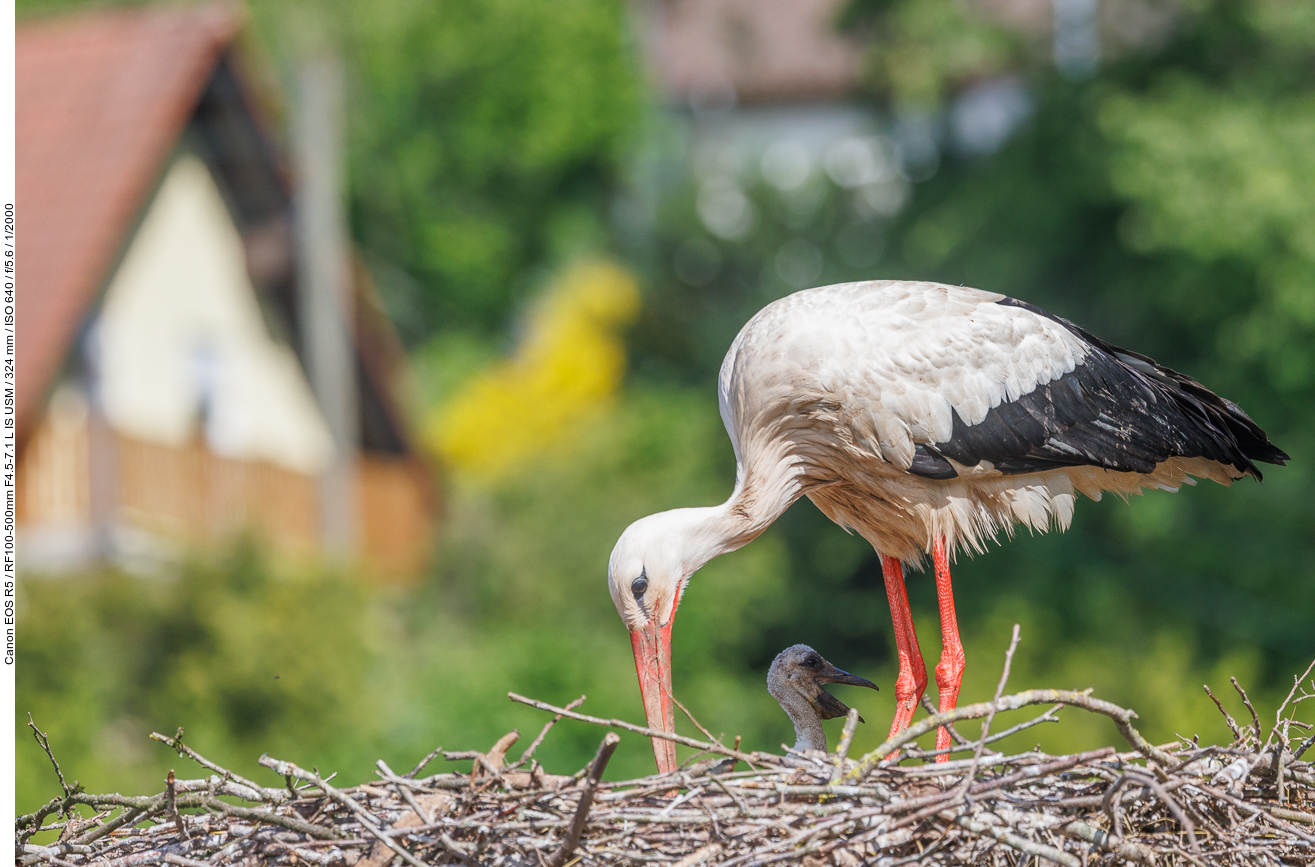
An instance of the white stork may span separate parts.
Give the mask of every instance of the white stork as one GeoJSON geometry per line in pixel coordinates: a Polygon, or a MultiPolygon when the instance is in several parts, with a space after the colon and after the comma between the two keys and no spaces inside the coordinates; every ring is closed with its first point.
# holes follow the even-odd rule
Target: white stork
{"type": "MultiPolygon", "coordinates": [[[[935,568],[943,646],[936,672],[940,711],[954,708],[965,664],[953,606],[949,564],[959,549],[982,553],[987,542],[1020,523],[1037,532],[1069,526],[1078,493],[1098,500],[1104,490],[1126,495],[1151,487],[1172,491],[1200,476],[1226,485],[1244,476],[1262,477],[1254,462],[1281,464],[1288,458],[1237,405],[1144,356],[1114,347],[1071,323],[1012,297],[967,288],[921,282],[875,281],[807,289],[772,303],[746,323],[724,359],[719,378],[720,410],[737,456],[737,483],[729,499],[719,506],[677,509],[643,517],[624,530],[609,559],[609,589],[630,636],[649,727],[674,731],[670,666],[671,630],[677,605],[691,575],[704,564],[751,541],[804,494],[832,520],[869,541],[882,563],[899,658],[893,734],[907,727],[928,681],[907,599],[902,564],[918,567],[929,553],[935,568]]],[[[653,739],[659,772],[677,768],[673,742],[653,739]]],[[[948,731],[939,731],[937,747],[949,746],[948,731]]]]}

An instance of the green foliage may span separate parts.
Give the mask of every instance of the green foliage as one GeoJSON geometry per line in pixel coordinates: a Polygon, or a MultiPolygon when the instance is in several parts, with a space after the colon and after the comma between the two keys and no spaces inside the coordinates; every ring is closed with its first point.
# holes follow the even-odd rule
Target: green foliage
{"type": "MultiPolygon", "coordinates": [[[[969,661],[962,700],[989,697],[1012,622],[1024,624],[1011,687],[1095,687],[1099,696],[1136,708],[1152,741],[1199,732],[1206,741],[1228,739],[1198,684],[1240,677],[1266,717],[1315,650],[1315,509],[1308,494],[1315,481],[1315,219],[1315,130],[1308,87],[1315,37],[1311,6],[1274,0],[1199,0],[1184,7],[1168,41],[1111,60],[1089,81],[1062,80],[1032,43],[950,3],[889,0],[856,4],[854,31],[873,41],[875,87],[932,111],[974,77],[1012,71],[1030,84],[1034,117],[996,154],[966,158],[944,148],[936,175],[915,184],[894,174],[885,189],[847,186],[816,172],[799,186],[775,185],[755,166],[686,160],[679,121],[651,128],[659,156],[634,166],[637,214],[618,239],[647,277],[644,316],[632,335],[636,372],[618,406],[533,467],[492,487],[448,491],[439,564],[425,586],[398,596],[337,575],[276,568],[246,548],[213,565],[200,559],[160,581],[109,575],[21,583],[19,706],[47,730],[69,777],[94,787],[149,792],[179,760],[144,736],[183,725],[196,748],[262,779],[253,759],[264,751],[361,779],[379,756],[402,769],[439,743],[458,749],[485,747],[512,726],[530,738],[545,716],[506,701],[508,689],[561,703],[587,692],[592,713],[641,719],[627,639],[604,587],[607,555],[624,525],[652,510],[721,501],[733,486],[733,456],[716,412],[714,373],[734,333],[755,309],[799,286],[798,253],[816,254],[814,283],[881,277],[959,282],[1024,298],[1194,376],[1243,405],[1295,460],[1252,481],[1080,505],[1070,533],[1013,539],[986,557],[955,563],[955,594],[969,661]],[[752,225],[714,235],[699,218],[701,196],[743,195],[752,225]]],[[[625,140],[638,132],[637,85],[619,3],[430,3],[334,5],[354,74],[352,140],[355,232],[411,338],[445,332],[416,356],[426,397],[436,401],[491,357],[534,273],[579,244],[609,244],[602,212],[625,140]]],[[[711,563],[694,578],[676,621],[675,690],[712,731],[743,734],[750,748],[773,748],[789,737],[788,722],[762,687],[764,669],[781,647],[803,641],[886,690],[845,696],[867,719],[854,748],[874,747],[887,729],[895,664],[880,572],[871,549],[801,502],[752,545],[711,563]]],[[[1066,723],[1022,734],[1015,745],[1064,750],[1117,742],[1109,723],[1065,711],[1066,723]]],[[[601,732],[563,722],[538,753],[551,771],[571,771],[592,756],[601,732]]],[[[19,803],[26,810],[54,793],[53,775],[24,731],[19,737],[19,803]]],[[[930,664],[936,659],[933,583],[911,573],[908,587],[930,664]]],[[[609,772],[619,778],[652,770],[648,744],[626,737],[609,772]]],[[[279,0],[260,0],[256,19],[277,44],[279,0]]]]}
{"type": "MultiPolygon", "coordinates": [[[[519,0],[467,0],[439,3],[394,0],[341,6],[341,29],[352,71],[351,170],[353,231],[372,263],[388,302],[401,315],[403,329],[411,339],[459,327],[489,334],[501,326],[545,262],[607,245],[602,216],[628,133],[638,116],[640,90],[622,4],[612,0],[574,0],[549,4],[519,0]]],[[[289,38],[280,31],[270,41],[289,38]]]]}
{"type": "Polygon", "coordinates": [[[1307,529],[1315,518],[1310,501],[1315,353],[1309,310],[1315,299],[1309,240],[1311,185],[1315,170],[1305,73],[1315,55],[1315,39],[1304,18],[1282,3],[1223,1],[1200,3],[1183,12],[1171,39],[1153,53],[1125,55],[1085,82],[1066,82],[1040,62],[1022,66],[1037,101],[1035,116],[1001,151],[984,160],[946,155],[939,174],[919,187],[910,208],[896,221],[879,275],[963,283],[1024,298],[1196,377],[1244,407],[1294,459],[1288,468],[1266,468],[1266,482],[1150,494],[1131,503],[1081,504],[1073,529],[1066,536],[1017,540],[985,559],[958,567],[961,604],[972,610],[996,594],[1025,598],[1062,622],[1070,640],[1089,635],[1113,644],[1129,633],[1175,630],[1209,664],[1243,647],[1264,648],[1260,669],[1266,677],[1285,675],[1315,654],[1315,547],[1307,529]]]}
{"type": "MultiPolygon", "coordinates": [[[[561,704],[586,692],[589,713],[643,720],[626,634],[605,590],[606,557],[627,522],[657,509],[721,500],[732,485],[733,459],[708,394],[647,387],[636,389],[582,438],[496,488],[454,490],[436,582],[403,594],[364,586],[348,575],[274,567],[250,545],[210,562],[197,559],[171,576],[147,580],[114,575],[25,580],[20,595],[18,708],[45,728],[69,778],[99,790],[157,791],[168,768],[188,777],[200,771],[145,736],[185,726],[187,743],[228,767],[278,785],[254,760],[265,752],[356,781],[369,779],[375,758],[403,770],[434,747],[484,748],[512,727],[532,738],[547,716],[506,700],[509,690],[561,704]]],[[[763,688],[764,661],[786,644],[802,640],[884,686],[894,682],[895,663],[885,651],[888,618],[878,581],[863,569],[863,545],[828,525],[806,526],[807,505],[752,544],[707,566],[690,585],[677,620],[673,661],[677,694],[712,731],[743,735],[748,748],[773,749],[791,738],[788,720],[763,688]]],[[[1227,738],[1198,685],[1205,678],[1220,690],[1233,673],[1250,685],[1258,680],[1258,653],[1237,642],[1213,659],[1189,630],[1161,627],[1150,617],[1127,616],[1135,604],[1109,580],[1078,582],[1073,592],[1094,623],[1074,634],[1044,602],[989,597],[972,573],[961,583],[960,613],[970,661],[963,700],[983,700],[992,693],[1011,623],[1021,620],[1025,633],[1011,686],[1096,687],[1098,695],[1139,708],[1145,733],[1161,742],[1180,732],[1227,738]]],[[[1113,743],[1112,725],[1069,712],[1064,723],[1019,735],[1013,746],[1066,750],[1113,743]]],[[[562,722],[537,754],[549,771],[573,772],[592,756],[602,732],[589,725],[562,722]]],[[[19,809],[29,810],[58,792],[46,759],[19,726],[19,809]]],[[[843,695],[866,715],[855,749],[870,749],[882,740],[890,719],[889,693],[843,695]]],[[[626,736],[608,772],[614,780],[651,772],[652,753],[644,739],[626,736]]],[[[934,662],[936,633],[929,582],[910,576],[925,649],[934,662]]],[[[1036,551],[1028,570],[1039,586],[1064,585],[1063,569],[1036,551]]],[[[1273,713],[1277,687],[1252,691],[1263,714],[1273,713]]]]}
{"type": "Polygon", "coordinates": [[[839,23],[847,30],[864,36],[879,47],[868,53],[867,76],[870,86],[899,103],[936,106],[945,100],[958,85],[1007,72],[1028,54],[1029,41],[1024,34],[987,18],[985,9],[955,0],[856,0],[850,3],[839,23]]]}
{"type": "MultiPolygon", "coordinates": [[[[222,754],[244,773],[256,771],[255,759],[266,750],[300,761],[331,762],[352,751],[352,737],[371,730],[368,638],[373,626],[367,590],[350,576],[322,571],[276,574],[258,548],[243,542],[218,563],[191,561],[171,580],[142,580],[111,573],[67,579],[25,579],[20,590],[19,720],[29,712],[49,737],[69,776],[88,786],[119,786],[135,791],[155,790],[168,767],[180,767],[178,758],[145,740],[152,729],[170,734],[180,725],[186,728],[186,741],[204,753],[222,754]]],[[[19,726],[19,802],[29,805],[58,792],[43,755],[33,748],[29,732],[19,726]]]]}

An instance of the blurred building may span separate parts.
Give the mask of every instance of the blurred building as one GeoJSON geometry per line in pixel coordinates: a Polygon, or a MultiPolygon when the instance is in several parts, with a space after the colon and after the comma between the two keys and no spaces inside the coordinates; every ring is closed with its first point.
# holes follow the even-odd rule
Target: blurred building
{"type": "Polygon", "coordinates": [[[835,24],[847,0],[655,0],[640,7],[646,51],[657,82],[669,99],[698,104],[801,102],[845,98],[855,89],[861,67],[860,47],[837,32],[835,24]]]}
{"type": "MultiPolygon", "coordinates": [[[[17,35],[18,206],[22,221],[18,361],[20,563],[29,571],[63,571],[105,561],[149,565],[192,544],[218,541],[249,531],[283,550],[313,555],[325,548],[318,488],[335,455],[335,443],[310,387],[306,368],[290,184],[283,158],[242,79],[234,48],[241,22],[233,6],[137,8],[23,23],[17,35]]],[[[355,557],[377,576],[416,575],[430,550],[434,506],[426,469],[417,456],[393,390],[404,357],[363,271],[353,276],[355,364],[360,447],[355,462],[355,557]]]]}

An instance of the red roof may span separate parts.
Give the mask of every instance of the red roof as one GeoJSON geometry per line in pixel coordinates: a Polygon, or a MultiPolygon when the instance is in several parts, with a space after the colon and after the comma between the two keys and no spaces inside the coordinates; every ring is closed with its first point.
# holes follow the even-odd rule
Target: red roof
{"type": "Polygon", "coordinates": [[[16,37],[18,309],[17,375],[19,436],[23,437],[43,406],[48,388],[70,350],[92,301],[105,282],[218,61],[238,31],[241,18],[233,5],[133,9],[21,23],[16,37]]]}

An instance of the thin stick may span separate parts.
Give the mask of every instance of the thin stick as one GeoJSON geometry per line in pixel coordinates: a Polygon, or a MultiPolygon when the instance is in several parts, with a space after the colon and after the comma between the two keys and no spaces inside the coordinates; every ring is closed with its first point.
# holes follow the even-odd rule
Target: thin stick
{"type": "Polygon", "coordinates": [[[316,773],[306,771],[292,763],[273,759],[266,754],[258,760],[260,764],[286,776],[293,776],[314,784],[327,795],[345,806],[358,817],[360,825],[369,833],[414,867],[428,867],[424,863],[381,831],[375,824],[376,819],[346,794],[327,783],[316,773]]]}
{"type": "Polygon", "coordinates": [[[176,750],[180,756],[188,758],[200,765],[240,784],[252,790],[258,797],[250,800],[258,800],[278,803],[288,799],[289,795],[279,789],[269,789],[207,759],[183,743],[182,739],[183,729],[179,728],[176,736],[172,738],[153,731],[149,737],[176,750]]]}
{"type": "MultiPolygon", "coordinates": [[[[507,767],[506,770],[513,770],[520,767],[530,760],[553,726],[562,719],[562,715],[556,715],[545,724],[540,732],[515,763],[507,767]]],[[[573,710],[583,704],[587,696],[583,694],[565,706],[569,710],[573,710]]]]}
{"type": "Polygon", "coordinates": [[[176,781],[174,769],[170,769],[166,778],[167,812],[174,821],[179,835],[186,839],[191,838],[182,817],[178,810],[176,800],[176,781]]]}
{"type": "Polygon", "coordinates": [[[1134,843],[1118,840],[1107,832],[1075,819],[1058,829],[1060,834],[1089,843],[1117,856],[1150,867],[1155,864],[1155,855],[1144,847],[1134,843]]]}
{"type": "Polygon", "coordinates": [[[850,708],[848,712],[835,758],[835,769],[832,774],[829,782],[833,785],[839,782],[843,775],[845,763],[849,752],[859,719],[858,709],[850,708]]]}
{"type": "Polygon", "coordinates": [[[241,818],[279,825],[291,830],[321,839],[339,839],[343,836],[335,829],[326,828],[292,816],[284,816],[269,810],[247,808],[229,804],[212,797],[206,797],[203,802],[206,807],[241,818]]]}
{"type": "Polygon", "coordinates": [[[1061,864],[1065,867],[1082,867],[1081,859],[1048,845],[1028,840],[994,825],[986,825],[967,816],[960,816],[953,819],[953,823],[973,833],[989,836],[1021,852],[1061,864]]]}
{"type": "Polygon", "coordinates": [[[1170,810],[1174,817],[1184,829],[1193,853],[1198,856],[1202,854],[1195,836],[1195,825],[1178,804],[1166,790],[1159,781],[1149,774],[1132,774],[1131,777],[1153,791],[1170,810]]]}
{"type": "Polygon", "coordinates": [[[679,708],[710,742],[719,742],[719,739],[713,736],[709,730],[701,724],[683,704],[673,694],[672,700],[679,708]]]}
{"type": "Polygon", "coordinates": [[[1284,711],[1288,708],[1302,683],[1315,667],[1315,661],[1313,659],[1301,676],[1295,677],[1293,686],[1276,712],[1276,722],[1265,745],[1268,746],[1278,732],[1278,727],[1282,723],[1284,711]]]}
{"type": "MultiPolygon", "coordinates": [[[[953,726],[945,726],[956,746],[971,747],[973,742],[961,736],[953,726]]],[[[921,697],[920,704],[928,714],[934,714],[938,712],[938,708],[933,703],[928,695],[925,692],[921,697]]],[[[950,751],[946,748],[945,752],[950,751]]]]}
{"type": "Polygon", "coordinates": [[[382,778],[392,783],[393,788],[401,799],[406,802],[411,809],[421,820],[424,825],[431,824],[432,820],[427,810],[422,807],[411,792],[409,787],[402,782],[382,758],[375,763],[379,773],[382,778]]]}
{"type": "Polygon", "coordinates": [[[428,754],[410,771],[402,776],[406,779],[413,779],[422,770],[435,758],[442,752],[442,746],[436,748],[428,754]]]}
{"type": "Polygon", "coordinates": [[[1241,697],[1252,718],[1257,745],[1261,743],[1263,736],[1261,724],[1257,713],[1246,692],[1241,686],[1235,677],[1230,677],[1230,681],[1235,689],[1241,697]]]}
{"type": "Polygon", "coordinates": [[[591,767],[574,816],[565,841],[561,847],[544,862],[544,867],[563,867],[567,860],[578,846],[596,790],[606,766],[621,739],[615,733],[609,732],[603,739],[591,767]]]}
{"type": "MultiPolygon", "coordinates": [[[[1007,729],[992,735],[986,739],[985,744],[992,744],[1039,724],[1049,722],[1059,722],[1058,718],[1052,715],[1065,705],[1057,704],[1043,714],[1028,720],[1019,723],[1007,729]]],[[[974,742],[966,742],[961,745],[925,751],[911,748],[904,750],[904,755],[909,758],[922,759],[943,755],[969,751],[975,747],[974,742]]],[[[996,751],[993,755],[1000,755],[996,751]]]]}
{"type": "Polygon", "coordinates": [[[659,731],[640,726],[617,719],[604,719],[574,712],[523,696],[509,691],[508,696],[511,700],[584,722],[625,730],[652,738],[657,737],[706,751],[715,752],[748,762],[764,763],[761,756],[756,758],[718,743],[707,743],[673,733],[659,731]]]}
{"type": "Polygon", "coordinates": [[[1231,715],[1224,707],[1221,702],[1212,692],[1207,684],[1203,684],[1203,689],[1219,710],[1224,717],[1227,725],[1234,735],[1234,742],[1242,741],[1243,735],[1237,723],[1231,715]]]}
{"type": "Polygon", "coordinates": [[[178,854],[168,853],[162,857],[165,862],[183,867],[213,867],[208,862],[192,859],[178,854]]]}
{"type": "Polygon", "coordinates": [[[991,710],[983,720],[980,737],[977,742],[972,764],[965,776],[960,793],[957,799],[961,799],[967,794],[967,790],[976,776],[991,724],[994,718],[1001,697],[1008,679],[1013,657],[1020,639],[1020,629],[1019,624],[1014,624],[1010,644],[1006,653],[1001,677],[999,681],[991,703],[991,710]]]}
{"type": "Polygon", "coordinates": [[[967,719],[981,718],[996,708],[1000,711],[1009,711],[1036,704],[1062,704],[1074,706],[1110,717],[1120,732],[1139,753],[1169,768],[1177,767],[1180,762],[1147,741],[1128,721],[1137,717],[1136,713],[1103,700],[1093,698],[1083,692],[1067,690],[1035,689],[1004,697],[998,702],[986,702],[965,706],[944,713],[933,715],[913,724],[863,757],[857,766],[846,774],[847,779],[858,779],[874,768],[880,761],[905,744],[946,723],[967,719]]]}
{"type": "Polygon", "coordinates": [[[31,729],[38,744],[45,752],[53,766],[66,799],[74,793],[76,786],[70,787],[66,781],[59,764],[55,758],[51,749],[47,735],[36,726],[30,712],[28,712],[28,724],[31,729]]]}

